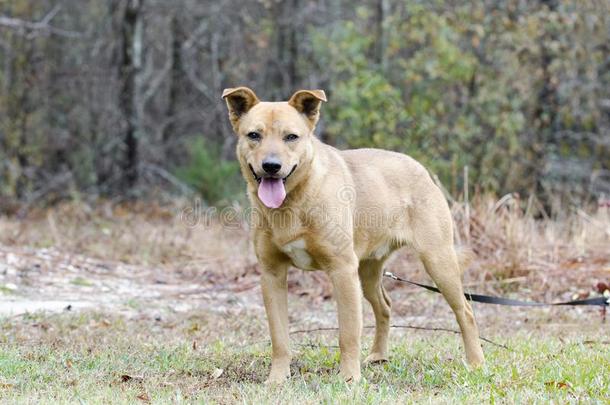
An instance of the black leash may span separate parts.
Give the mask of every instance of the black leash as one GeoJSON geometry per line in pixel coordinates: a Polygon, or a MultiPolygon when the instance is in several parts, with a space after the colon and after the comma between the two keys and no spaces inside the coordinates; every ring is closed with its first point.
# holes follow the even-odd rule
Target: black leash
{"type": "MultiPolygon", "coordinates": [[[[491,304],[513,306],[568,306],[583,305],[606,306],[610,306],[610,298],[604,297],[605,296],[555,303],[544,303],[511,299],[507,298],[465,293],[465,297],[470,301],[491,304]]],[[[439,289],[435,287],[411,281],[397,276],[390,272],[384,272],[384,276],[400,282],[411,284],[437,293],[441,293],[439,289]]]]}

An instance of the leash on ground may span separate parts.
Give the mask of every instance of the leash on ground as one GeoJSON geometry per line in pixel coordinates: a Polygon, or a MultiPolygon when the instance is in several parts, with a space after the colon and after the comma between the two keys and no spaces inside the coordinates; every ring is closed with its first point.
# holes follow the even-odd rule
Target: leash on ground
{"type": "MultiPolygon", "coordinates": [[[[465,297],[470,301],[482,303],[509,306],[543,307],[544,306],[610,306],[610,297],[603,296],[584,299],[553,303],[547,303],[527,301],[477,294],[464,293],[465,297]]],[[[461,332],[456,330],[438,327],[428,327],[412,325],[391,324],[390,328],[408,329],[432,331],[439,331],[457,334],[461,334],[461,332]]],[[[401,277],[397,276],[390,272],[384,272],[384,276],[393,280],[423,288],[436,293],[441,293],[438,288],[428,285],[408,280],[401,277]]],[[[290,331],[289,334],[297,334],[324,331],[337,331],[338,327],[320,327],[320,328],[297,330],[290,331]]],[[[512,351],[509,347],[503,344],[497,343],[485,337],[479,336],[481,340],[493,345],[507,350],[512,351]]],[[[320,345],[309,343],[299,343],[298,345],[306,347],[320,347],[320,345]]],[[[590,343],[606,344],[610,343],[606,341],[598,342],[591,341],[590,343]]],[[[364,326],[365,329],[374,328],[374,326],[364,326]]],[[[253,344],[263,343],[268,341],[260,341],[253,344]]],[[[326,346],[329,347],[337,347],[335,346],[326,346]]]]}
{"type": "MultiPolygon", "coordinates": [[[[552,303],[546,303],[530,301],[527,301],[477,294],[464,293],[465,297],[470,301],[482,303],[509,306],[526,306],[531,307],[554,306],[610,306],[610,297],[603,296],[584,299],[552,303]]],[[[428,285],[408,280],[395,275],[390,272],[384,272],[384,276],[400,282],[406,283],[426,289],[433,292],[440,293],[438,288],[428,285]]]]}
{"type": "MultiPolygon", "coordinates": [[[[461,334],[461,332],[457,330],[439,327],[428,327],[404,324],[391,324],[389,328],[398,329],[408,329],[430,331],[436,331],[447,332],[457,334],[461,334]]],[[[336,331],[340,329],[336,327],[320,327],[318,328],[310,329],[294,330],[289,332],[290,335],[295,334],[307,333],[325,331],[336,331]]],[[[507,350],[512,351],[509,347],[503,344],[497,343],[485,337],[479,336],[480,339],[488,343],[493,345],[507,350]]],[[[364,326],[363,329],[371,329],[375,328],[375,326],[364,326]]],[[[330,347],[335,347],[333,346],[327,346],[330,347]]]]}

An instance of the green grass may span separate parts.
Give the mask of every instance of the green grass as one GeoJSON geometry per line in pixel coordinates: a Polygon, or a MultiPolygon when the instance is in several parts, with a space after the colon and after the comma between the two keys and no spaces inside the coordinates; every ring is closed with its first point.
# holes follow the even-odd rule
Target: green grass
{"type": "Polygon", "coordinates": [[[93,286],[94,284],[90,281],[84,278],[80,277],[77,277],[71,280],[71,284],[78,286],[89,287],[93,286]]]}
{"type": "Polygon", "coordinates": [[[15,290],[14,289],[9,287],[9,286],[4,285],[0,285],[0,294],[8,295],[12,295],[15,294],[15,290]]]}
{"type": "MultiPolygon", "coordinates": [[[[243,330],[223,322],[221,317],[214,319],[188,317],[158,322],[151,319],[132,321],[119,316],[108,318],[103,314],[64,314],[45,317],[38,315],[19,320],[9,319],[0,322],[0,402],[7,403],[124,403],[143,402],[258,403],[436,403],[610,403],[610,351],[607,342],[592,342],[577,338],[562,338],[521,333],[500,337],[512,350],[486,345],[487,365],[481,369],[470,372],[463,364],[459,336],[438,333],[410,333],[406,336],[394,336],[390,363],[363,367],[363,381],[357,384],[345,384],[337,376],[338,349],[324,345],[336,345],[334,333],[325,336],[294,337],[293,377],[285,385],[269,388],[263,385],[269,366],[269,349],[261,319],[250,320],[257,325],[254,329],[244,326],[243,330]]],[[[370,345],[368,334],[363,344],[370,345]]]]}

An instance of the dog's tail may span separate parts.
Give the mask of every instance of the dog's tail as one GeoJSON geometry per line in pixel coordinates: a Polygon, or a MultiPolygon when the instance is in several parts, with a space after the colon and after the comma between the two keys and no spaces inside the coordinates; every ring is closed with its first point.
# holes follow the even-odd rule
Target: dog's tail
{"type": "Polygon", "coordinates": [[[475,253],[469,248],[464,246],[456,246],[455,249],[458,261],[461,277],[465,271],[470,265],[476,257],[475,253]]]}

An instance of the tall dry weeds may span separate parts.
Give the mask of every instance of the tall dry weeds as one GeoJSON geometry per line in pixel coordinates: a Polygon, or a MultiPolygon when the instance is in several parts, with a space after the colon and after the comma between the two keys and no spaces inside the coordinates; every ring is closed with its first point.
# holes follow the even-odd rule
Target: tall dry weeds
{"type": "MultiPolygon", "coordinates": [[[[111,262],[123,262],[136,265],[158,267],[189,277],[203,278],[212,282],[254,276],[258,271],[246,223],[232,220],[230,227],[214,216],[203,218],[194,226],[183,218],[185,210],[193,207],[188,202],[180,201],[163,207],[153,203],[113,204],[107,202],[92,206],[81,203],[65,203],[51,208],[31,212],[27,218],[0,217],[0,244],[10,247],[28,246],[38,248],[50,248],[73,254],[80,254],[111,262]]],[[[452,202],[452,212],[455,219],[457,244],[471,247],[477,257],[466,276],[467,283],[493,285],[497,282],[526,284],[533,291],[573,291],[575,287],[586,290],[600,280],[610,282],[610,208],[603,206],[591,213],[577,208],[556,218],[549,218],[535,198],[524,201],[513,195],[508,195],[498,200],[490,197],[476,197],[470,204],[452,202]]],[[[293,286],[305,294],[329,296],[329,288],[321,275],[309,275],[307,280],[300,280],[293,286]]],[[[402,251],[388,266],[412,277],[424,277],[421,267],[413,264],[415,257],[402,251]]]]}

